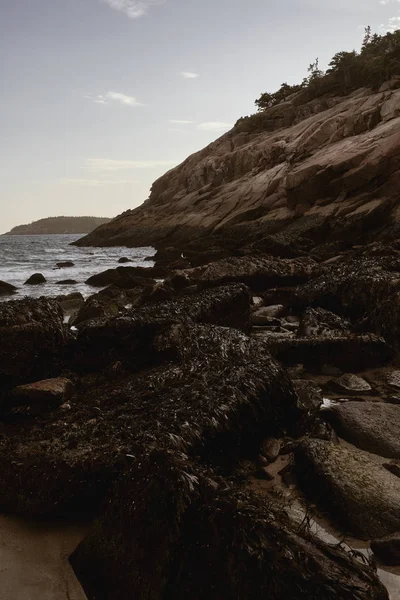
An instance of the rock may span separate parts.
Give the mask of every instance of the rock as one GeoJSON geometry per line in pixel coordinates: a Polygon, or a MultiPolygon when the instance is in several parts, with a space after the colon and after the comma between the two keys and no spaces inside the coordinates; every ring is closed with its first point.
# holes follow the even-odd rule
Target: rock
{"type": "Polygon", "coordinates": [[[400,565],[400,533],[398,533],[381,539],[373,540],[371,542],[371,549],[376,556],[383,564],[392,566],[396,566],[400,565]]]}
{"type": "Polygon", "coordinates": [[[271,320],[282,315],[284,308],[282,305],[277,305],[273,306],[264,307],[260,308],[253,313],[251,318],[253,325],[268,325],[271,320]]]}
{"type": "Polygon", "coordinates": [[[330,364],[326,364],[321,367],[321,374],[327,376],[336,376],[338,377],[342,375],[342,370],[335,366],[330,364]]]}
{"type": "Polygon", "coordinates": [[[252,301],[252,308],[255,312],[256,311],[264,305],[264,302],[262,298],[261,297],[253,296],[252,301]]]}
{"type": "Polygon", "coordinates": [[[8,296],[13,295],[17,292],[17,288],[14,286],[8,283],[1,281],[0,282],[0,296],[8,296]]]}
{"type": "Polygon", "coordinates": [[[66,280],[62,280],[57,282],[56,284],[59,285],[73,285],[77,284],[77,281],[72,279],[68,279],[66,280]]]}
{"type": "Polygon", "coordinates": [[[37,273],[35,274],[34,274],[26,281],[24,285],[39,285],[47,282],[45,278],[42,274],[38,273],[37,273]]]}
{"type": "Polygon", "coordinates": [[[347,335],[350,333],[351,327],[350,323],[341,317],[329,311],[319,308],[308,308],[303,314],[300,323],[298,333],[299,337],[306,337],[327,336],[336,337],[342,335],[347,335]]]}
{"type": "Polygon", "coordinates": [[[354,444],[360,448],[387,458],[400,458],[400,406],[377,402],[348,402],[344,404],[334,405],[324,412],[325,416],[334,427],[339,436],[354,444]]]}
{"type": "Polygon", "coordinates": [[[59,262],[56,264],[57,268],[61,269],[63,268],[67,268],[74,267],[75,265],[75,263],[71,261],[65,261],[63,262],[59,262]]]}
{"type": "Polygon", "coordinates": [[[65,295],[58,295],[55,299],[59,304],[64,312],[71,313],[78,310],[80,306],[84,303],[84,299],[83,295],[79,292],[75,292],[65,295]]]}
{"type": "Polygon", "coordinates": [[[400,396],[397,396],[393,395],[388,397],[387,398],[386,396],[385,401],[391,404],[399,405],[400,403],[400,396]]]}
{"type": "Polygon", "coordinates": [[[54,300],[42,298],[38,299],[24,299],[0,303],[0,386],[13,386],[58,375],[59,364],[62,354],[69,339],[69,334],[63,323],[63,315],[60,305],[54,300]]]}
{"type": "Polygon", "coordinates": [[[47,407],[54,408],[59,406],[70,399],[74,391],[74,385],[70,379],[60,377],[23,385],[17,387],[12,390],[7,400],[7,409],[22,405],[27,405],[36,408],[47,407]]]}
{"type": "Polygon", "coordinates": [[[391,473],[397,476],[398,477],[400,477],[400,466],[394,463],[384,463],[382,466],[391,473]]]}
{"type": "Polygon", "coordinates": [[[307,429],[315,420],[320,410],[323,400],[322,395],[322,391],[316,383],[310,380],[293,379],[293,386],[296,392],[298,399],[297,405],[302,414],[302,418],[300,423],[302,430],[307,429]]]}
{"type": "Polygon", "coordinates": [[[400,526],[400,480],[382,467],[367,453],[355,448],[347,449],[341,444],[337,445],[319,440],[308,440],[299,446],[296,455],[296,474],[301,487],[311,501],[317,504],[319,508],[327,512],[332,520],[347,533],[362,539],[367,539],[389,535],[399,530],[400,526]]]}
{"type": "Polygon", "coordinates": [[[303,364],[306,370],[313,372],[320,372],[324,366],[329,364],[342,371],[361,371],[366,369],[383,365],[389,362],[393,356],[393,351],[382,338],[370,334],[360,335],[352,334],[347,336],[306,338],[293,338],[289,337],[267,340],[268,347],[275,358],[286,365],[303,364]]]}
{"type": "Polygon", "coordinates": [[[279,455],[281,447],[281,441],[275,438],[268,438],[263,441],[261,448],[262,455],[266,458],[269,463],[275,462],[279,455]]]}
{"type": "Polygon", "coordinates": [[[253,291],[258,292],[279,286],[294,285],[307,281],[315,274],[318,267],[317,263],[308,258],[288,259],[277,259],[269,257],[255,256],[246,256],[244,257],[232,257],[220,260],[201,267],[187,270],[185,274],[190,280],[204,287],[218,286],[228,282],[240,282],[249,286],[253,291]]]}
{"type": "Polygon", "coordinates": [[[287,249],[303,250],[303,240],[319,245],[337,242],[355,244],[358,240],[377,237],[377,233],[396,223],[398,166],[392,166],[392,157],[399,153],[399,122],[390,106],[398,106],[399,91],[394,89],[383,93],[362,88],[356,95],[323,97],[311,100],[294,98],[240,123],[213,143],[188,158],[155,182],[149,199],[145,205],[121,215],[100,229],[78,241],[76,245],[139,246],[166,244],[183,247],[191,240],[213,238],[208,247],[222,245],[225,238],[236,238],[236,247],[273,237],[272,243],[264,245],[265,250],[283,256],[287,249]]]}
{"type": "Polygon", "coordinates": [[[343,375],[337,379],[331,381],[330,384],[333,389],[338,392],[347,395],[364,395],[372,393],[372,388],[368,382],[364,379],[353,374],[348,373],[343,375]]]}
{"type": "Polygon", "coordinates": [[[159,276],[160,272],[153,267],[148,268],[138,267],[118,267],[115,269],[109,269],[99,274],[90,277],[85,283],[95,287],[105,287],[111,285],[124,289],[131,289],[142,286],[156,283],[154,278],[159,276]]]}
{"type": "Polygon", "coordinates": [[[396,391],[400,392],[400,371],[393,371],[388,375],[387,380],[387,384],[388,386],[396,391]]]}
{"type": "Polygon", "coordinates": [[[132,262],[131,260],[126,257],[121,257],[118,261],[118,263],[123,264],[132,262]]]}

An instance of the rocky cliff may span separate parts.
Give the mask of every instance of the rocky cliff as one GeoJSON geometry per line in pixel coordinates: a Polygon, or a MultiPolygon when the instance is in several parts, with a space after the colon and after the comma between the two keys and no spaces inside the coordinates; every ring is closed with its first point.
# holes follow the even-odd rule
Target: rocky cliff
{"type": "Polygon", "coordinates": [[[139,208],[124,213],[79,241],[79,245],[183,246],[189,241],[209,237],[241,245],[270,236],[284,240],[312,239],[315,245],[333,240],[370,241],[377,235],[390,238],[396,235],[400,214],[398,201],[400,158],[400,79],[385,83],[378,92],[364,87],[347,96],[326,96],[306,102],[302,93],[294,95],[287,101],[267,110],[256,121],[256,127],[241,123],[203,150],[191,156],[183,163],[154,182],[149,199],[139,208]]]}

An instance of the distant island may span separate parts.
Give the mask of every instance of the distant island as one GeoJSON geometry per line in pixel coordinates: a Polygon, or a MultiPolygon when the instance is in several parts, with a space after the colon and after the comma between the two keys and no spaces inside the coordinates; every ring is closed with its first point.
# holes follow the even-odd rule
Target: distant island
{"type": "Polygon", "coordinates": [[[13,228],[4,235],[35,235],[58,234],[83,234],[90,233],[99,226],[107,223],[112,219],[106,218],[86,216],[78,217],[71,217],[62,216],[58,217],[51,217],[38,220],[31,223],[17,226],[13,228]]]}

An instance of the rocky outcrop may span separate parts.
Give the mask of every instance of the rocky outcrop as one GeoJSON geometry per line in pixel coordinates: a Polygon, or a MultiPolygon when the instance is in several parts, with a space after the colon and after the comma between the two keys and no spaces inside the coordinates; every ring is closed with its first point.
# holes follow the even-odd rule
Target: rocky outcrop
{"type": "Polygon", "coordinates": [[[254,133],[247,133],[236,127],[203,150],[193,155],[154,183],[150,197],[140,208],[126,212],[78,242],[82,245],[175,246],[185,248],[186,244],[208,236],[208,248],[230,245],[243,246],[254,240],[265,239],[264,247],[273,254],[293,256],[293,247],[297,256],[316,245],[338,240],[354,243],[356,239],[368,239],[368,235],[386,227],[381,236],[393,239],[400,216],[397,204],[397,194],[400,159],[400,92],[395,83],[377,92],[361,88],[347,97],[323,97],[302,105],[296,98],[267,110],[264,116],[265,127],[254,133]]]}
{"type": "Polygon", "coordinates": [[[17,292],[17,288],[14,286],[8,283],[1,281],[0,282],[0,296],[8,296],[13,295],[17,292]]]}
{"type": "Polygon", "coordinates": [[[346,402],[348,403],[333,406],[325,413],[339,435],[360,448],[387,458],[400,458],[400,406],[378,402],[346,402]]]}
{"type": "Polygon", "coordinates": [[[331,518],[347,532],[362,539],[369,539],[373,537],[381,537],[395,533],[400,529],[400,479],[386,470],[367,453],[355,448],[347,449],[342,444],[338,445],[318,440],[310,440],[303,443],[297,451],[296,472],[301,485],[308,497],[331,516],[331,518]]]}
{"type": "Polygon", "coordinates": [[[95,217],[67,217],[62,216],[58,217],[51,217],[39,220],[28,224],[16,226],[9,232],[4,235],[38,235],[61,234],[85,234],[90,232],[97,227],[111,220],[107,218],[95,217]]]}

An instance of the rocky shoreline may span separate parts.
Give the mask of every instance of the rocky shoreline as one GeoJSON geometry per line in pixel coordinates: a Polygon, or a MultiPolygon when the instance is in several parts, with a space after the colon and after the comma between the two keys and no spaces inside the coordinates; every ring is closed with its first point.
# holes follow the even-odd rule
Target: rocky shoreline
{"type": "Polygon", "coordinates": [[[341,252],[282,259],[256,250],[210,260],[203,249],[159,248],[153,268],[117,267],[95,277],[92,284],[104,288],[87,299],[73,298],[12,300],[0,304],[1,356],[0,511],[29,519],[86,519],[93,524],[69,560],[89,599],[168,598],[256,598],[263,594],[274,600],[388,599],[388,592],[377,577],[376,564],[399,565],[400,497],[400,368],[398,364],[398,331],[400,252],[395,245],[374,244],[341,252]],[[307,515],[322,514],[344,535],[369,541],[371,551],[363,558],[343,546],[331,546],[294,518],[288,497],[295,495],[307,515]]]}

